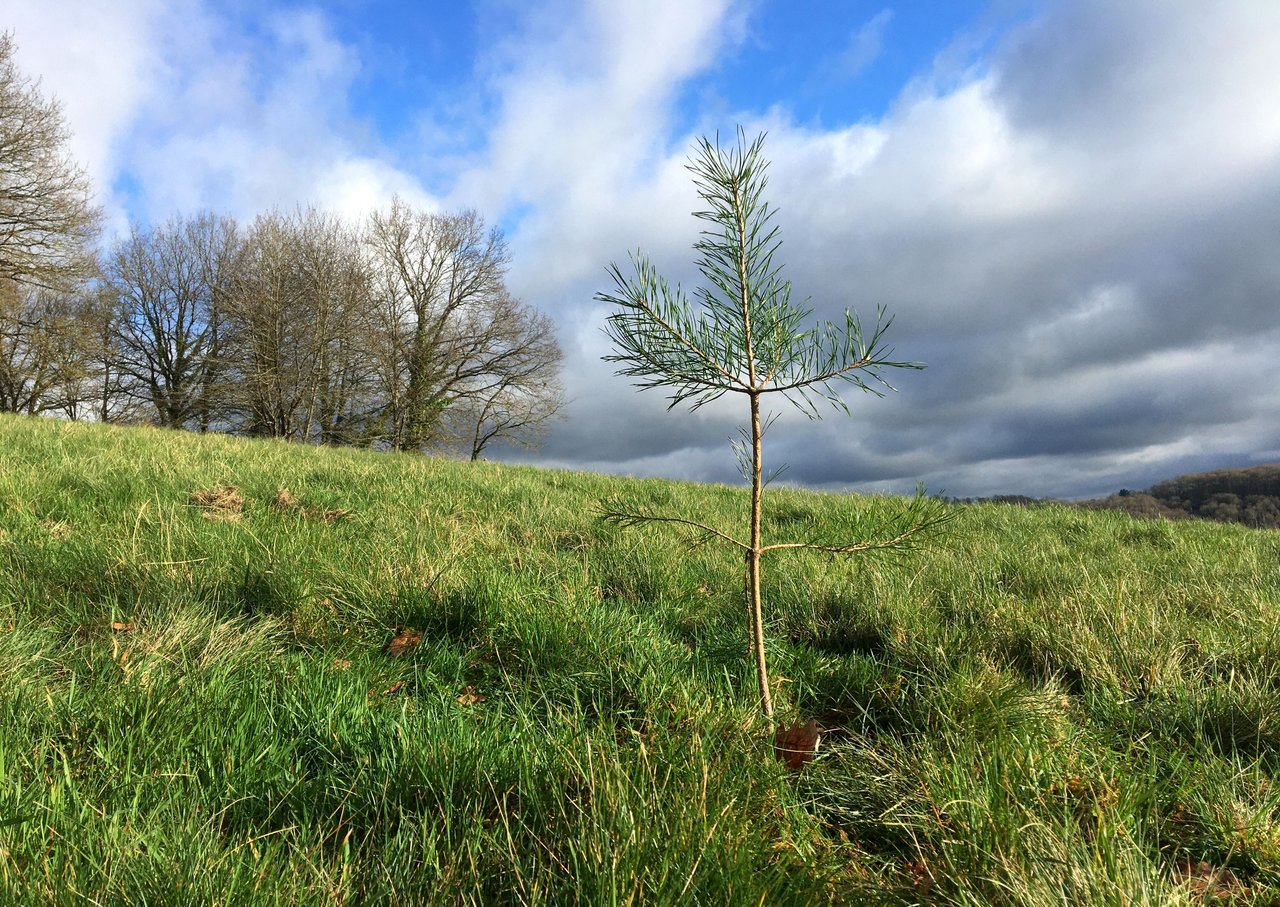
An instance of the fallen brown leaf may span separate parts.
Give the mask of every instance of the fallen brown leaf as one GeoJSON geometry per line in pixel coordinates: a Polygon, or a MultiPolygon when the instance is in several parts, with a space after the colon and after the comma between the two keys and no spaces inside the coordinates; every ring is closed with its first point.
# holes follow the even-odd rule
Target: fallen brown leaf
{"type": "Polygon", "coordinates": [[[386,653],[393,657],[404,657],[412,653],[422,642],[422,633],[410,628],[403,630],[389,642],[386,648],[386,653]]]}
{"type": "Polygon", "coordinates": [[[913,886],[919,895],[926,896],[931,892],[934,882],[933,875],[929,868],[924,862],[918,860],[907,862],[904,866],[905,872],[911,876],[913,886]]]}
{"type": "Polygon", "coordinates": [[[1249,886],[1229,869],[1224,867],[1216,867],[1204,860],[1193,863],[1186,857],[1177,863],[1171,876],[1175,884],[1186,884],[1192,895],[1202,903],[1212,903],[1227,902],[1246,896],[1249,891],[1249,886]]]}
{"type": "Polygon", "coordinates": [[[134,628],[133,622],[127,622],[113,621],[110,626],[112,631],[119,632],[131,632],[134,628]]]}
{"type": "Polygon", "coordinates": [[[384,691],[384,695],[390,695],[396,693],[404,687],[405,681],[401,680],[394,683],[384,691]]]}
{"type": "Polygon", "coordinates": [[[811,719],[804,723],[796,722],[788,726],[779,726],[775,734],[775,751],[778,758],[790,771],[797,771],[814,758],[820,742],[821,736],[820,730],[815,720],[811,719]]]}
{"type": "Polygon", "coordinates": [[[461,705],[468,706],[477,704],[485,701],[486,697],[482,694],[476,692],[471,684],[467,684],[455,700],[461,705]]]}

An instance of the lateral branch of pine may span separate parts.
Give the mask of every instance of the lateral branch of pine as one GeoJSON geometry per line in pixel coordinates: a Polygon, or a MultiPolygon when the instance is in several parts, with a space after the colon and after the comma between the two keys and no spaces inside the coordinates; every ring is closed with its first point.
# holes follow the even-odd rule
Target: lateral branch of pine
{"type": "MultiPolygon", "coordinates": [[[[876,536],[847,542],[825,541],[795,541],[764,544],[759,549],[759,554],[787,550],[810,550],[833,554],[845,554],[885,552],[892,554],[900,554],[916,548],[927,539],[928,533],[951,521],[953,515],[940,504],[918,493],[900,513],[875,528],[879,531],[867,534],[876,536]]],[[[696,520],[637,508],[627,508],[622,503],[610,501],[604,504],[597,512],[603,521],[625,528],[641,528],[651,524],[661,523],[686,528],[685,540],[695,545],[704,545],[717,538],[745,552],[750,552],[753,547],[726,532],[696,520]]]]}

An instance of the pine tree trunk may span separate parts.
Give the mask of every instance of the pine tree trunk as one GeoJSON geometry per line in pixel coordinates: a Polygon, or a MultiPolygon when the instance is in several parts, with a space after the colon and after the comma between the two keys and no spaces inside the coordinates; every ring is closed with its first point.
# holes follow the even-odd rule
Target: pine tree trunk
{"type": "Polygon", "coordinates": [[[758,394],[751,394],[752,474],[751,522],[750,531],[750,549],[747,553],[747,579],[746,586],[751,640],[760,694],[762,712],[768,721],[773,722],[774,713],[765,655],[760,578],[760,565],[762,550],[761,530],[762,468],[762,431],[759,398],[758,394]]]}

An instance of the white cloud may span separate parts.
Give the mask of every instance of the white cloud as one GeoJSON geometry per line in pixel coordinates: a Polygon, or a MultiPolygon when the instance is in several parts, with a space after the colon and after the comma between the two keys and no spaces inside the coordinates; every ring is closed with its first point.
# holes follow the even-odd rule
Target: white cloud
{"type": "Polygon", "coordinates": [[[124,164],[121,143],[160,74],[149,25],[166,6],[161,0],[121,0],[106,7],[92,0],[66,0],[55,5],[43,0],[7,0],[4,27],[12,31],[18,49],[17,62],[26,75],[40,78],[42,91],[57,98],[72,133],[69,150],[73,159],[85,168],[96,189],[99,199],[115,217],[113,226],[122,226],[112,185],[124,164]]]}
{"type": "Polygon", "coordinates": [[[351,222],[362,222],[373,210],[385,208],[392,197],[397,196],[416,208],[431,211],[440,210],[440,202],[422,189],[420,183],[410,175],[381,161],[360,157],[346,157],[331,161],[318,168],[313,180],[315,198],[324,200],[323,207],[351,222]]]}
{"type": "Polygon", "coordinates": [[[728,4],[724,2],[683,3],[678,0],[611,2],[586,3],[574,16],[564,3],[540,12],[527,40],[504,45],[494,66],[493,84],[501,99],[485,153],[461,178],[450,200],[491,212],[516,207],[532,208],[515,239],[522,258],[537,269],[537,276],[524,278],[526,287],[554,287],[602,270],[607,259],[635,243],[633,225],[647,222],[658,229],[687,208],[688,192],[681,165],[686,148],[683,138],[674,149],[668,143],[676,93],[684,81],[711,64],[723,40],[728,4]],[[547,37],[547,18],[565,23],[547,37]]]}
{"type": "Polygon", "coordinates": [[[205,208],[226,211],[246,220],[268,208],[311,204],[352,214],[386,203],[392,193],[435,205],[418,178],[397,166],[349,106],[350,90],[362,67],[356,52],[336,38],[322,13],[305,10],[268,11],[251,17],[251,28],[228,12],[197,1],[113,3],[108,10],[85,1],[59,5],[19,0],[13,26],[25,67],[45,75],[45,83],[59,96],[76,131],[73,154],[85,164],[113,214],[115,232],[123,231],[126,202],[134,216],[152,220],[205,208]],[[115,195],[108,189],[121,176],[129,182],[115,195]]]}
{"type": "Polygon", "coordinates": [[[1111,186],[1111,201],[1123,203],[1139,196],[1151,202],[1166,194],[1175,202],[1198,202],[1276,165],[1280,148],[1280,107],[1274,102],[1280,86],[1275,64],[1280,48],[1280,5],[1240,0],[1212,4],[1140,2],[1117,4],[1101,0],[1053,4],[1043,18],[1014,34],[997,56],[1001,95],[1015,129],[1051,139],[1063,160],[1087,169],[1111,186]]]}
{"type": "Polygon", "coordinates": [[[855,31],[849,44],[838,60],[835,74],[845,79],[853,79],[865,72],[882,53],[885,33],[893,18],[893,11],[887,8],[880,11],[864,23],[855,31]]]}

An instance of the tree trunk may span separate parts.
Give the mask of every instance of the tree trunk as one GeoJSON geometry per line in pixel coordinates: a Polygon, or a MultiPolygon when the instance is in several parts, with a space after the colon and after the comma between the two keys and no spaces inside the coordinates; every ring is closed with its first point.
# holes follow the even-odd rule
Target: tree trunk
{"type": "Polygon", "coordinates": [[[762,474],[762,432],[759,396],[753,392],[750,396],[752,447],[752,488],[750,530],[750,549],[746,554],[747,568],[746,588],[751,640],[759,688],[762,712],[767,720],[772,723],[774,713],[766,662],[760,580],[760,564],[762,552],[761,528],[762,474]]]}

